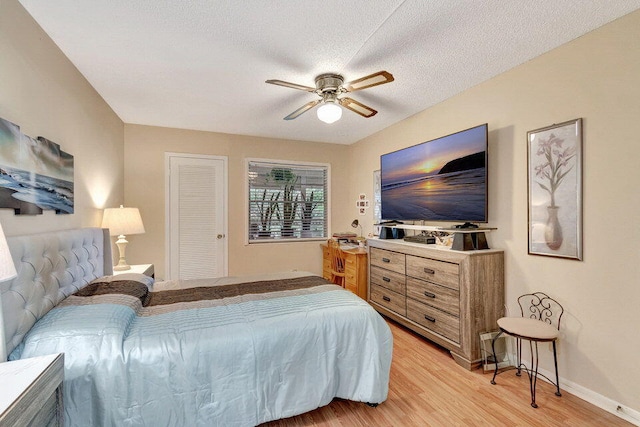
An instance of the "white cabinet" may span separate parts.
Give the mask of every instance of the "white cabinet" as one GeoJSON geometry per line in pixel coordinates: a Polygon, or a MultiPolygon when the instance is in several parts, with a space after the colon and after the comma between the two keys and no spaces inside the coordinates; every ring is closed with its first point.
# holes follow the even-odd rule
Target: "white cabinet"
{"type": "Polygon", "coordinates": [[[62,354],[51,355],[8,362],[0,363],[0,413],[0,426],[63,426],[63,399],[62,386],[64,374],[64,358],[62,354]]]}

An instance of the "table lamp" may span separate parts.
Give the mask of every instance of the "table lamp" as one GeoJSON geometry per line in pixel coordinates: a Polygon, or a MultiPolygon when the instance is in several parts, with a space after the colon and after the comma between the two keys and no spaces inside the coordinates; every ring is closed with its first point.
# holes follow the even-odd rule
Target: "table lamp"
{"type": "Polygon", "coordinates": [[[359,225],[359,221],[358,219],[354,219],[351,225],[354,228],[360,228],[360,234],[358,240],[359,240],[363,239],[362,232],[362,227],[360,223],[359,225]]]}
{"type": "Polygon", "coordinates": [[[125,257],[125,253],[127,242],[126,235],[143,234],[145,231],[138,208],[125,208],[121,204],[119,208],[108,208],[104,210],[102,228],[108,228],[110,231],[110,236],[118,236],[117,244],[119,251],[119,262],[113,269],[116,271],[128,270],[132,268],[127,263],[125,257]]]}
{"type": "MultiPolygon", "coordinates": [[[[16,270],[8,246],[3,230],[0,224],[0,282],[7,281],[17,276],[16,270]]],[[[7,360],[5,336],[4,331],[4,322],[2,306],[1,291],[0,292],[0,363],[7,360]]]]}

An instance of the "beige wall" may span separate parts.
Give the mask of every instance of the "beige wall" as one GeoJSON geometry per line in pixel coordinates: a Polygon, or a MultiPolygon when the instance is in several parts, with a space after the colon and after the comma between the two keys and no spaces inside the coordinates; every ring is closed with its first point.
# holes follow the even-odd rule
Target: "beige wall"
{"type": "MultiPolygon", "coordinates": [[[[244,157],[259,157],[332,163],[332,230],[345,230],[357,213],[353,203],[359,192],[372,196],[372,172],[379,167],[380,154],[487,122],[490,128],[490,224],[499,228],[489,236],[492,246],[505,249],[507,297],[511,313],[516,295],[533,290],[544,290],[559,298],[566,308],[560,352],[560,374],[568,380],[640,412],[640,374],[636,362],[640,347],[636,326],[640,324],[640,255],[639,198],[640,120],[640,11],[630,15],[465,92],[350,147],[130,125],[125,126],[15,0],[0,0],[0,116],[21,126],[23,132],[32,136],[44,135],[75,156],[76,214],[15,217],[11,210],[0,209],[0,220],[9,235],[100,224],[102,208],[121,204],[140,207],[148,233],[131,237],[127,255],[131,263],[153,262],[161,276],[164,270],[164,151],[229,156],[229,274],[246,274],[295,268],[321,272],[320,255],[317,243],[244,246],[244,157]],[[526,131],[578,117],[584,118],[584,258],[582,262],[527,255],[526,166],[526,131]]],[[[372,230],[370,215],[364,233],[372,230]]],[[[545,368],[550,368],[545,346],[545,368]]]]}
{"type": "Polygon", "coordinates": [[[25,216],[15,216],[12,209],[0,209],[0,220],[7,235],[23,234],[64,229],[76,227],[101,225],[102,208],[120,203],[123,198],[123,123],[16,0],[0,0],[0,117],[19,125],[22,132],[32,137],[43,136],[59,144],[63,150],[73,155],[75,164],[74,182],[75,202],[75,213],[71,215],[57,215],[52,211],[44,211],[43,215],[25,216]]]}
{"type": "Polygon", "coordinates": [[[344,206],[347,202],[348,146],[279,140],[246,136],[133,125],[125,125],[125,204],[140,208],[146,231],[144,235],[131,236],[126,259],[131,263],[154,263],[158,277],[165,277],[165,152],[172,152],[228,156],[228,254],[230,275],[241,275],[297,269],[320,274],[322,270],[321,253],[318,242],[280,243],[245,245],[246,222],[245,211],[245,158],[307,161],[331,164],[331,200],[333,210],[331,221],[333,230],[349,230],[352,218],[344,216],[344,206]]]}
{"type": "MultiPolygon", "coordinates": [[[[565,308],[559,358],[561,377],[640,412],[640,371],[637,367],[640,340],[637,329],[640,324],[640,189],[640,42],[640,12],[636,12],[469,90],[361,141],[351,147],[352,162],[362,165],[351,174],[350,199],[362,191],[372,192],[372,171],[379,168],[379,156],[384,153],[484,123],[489,124],[489,213],[490,225],[499,228],[488,236],[493,247],[505,249],[506,269],[506,296],[510,313],[516,313],[515,297],[528,291],[542,290],[559,299],[565,308]],[[580,117],[584,118],[584,262],[527,255],[527,131],[580,117]]],[[[547,346],[543,346],[546,369],[552,369],[547,346]]]]}

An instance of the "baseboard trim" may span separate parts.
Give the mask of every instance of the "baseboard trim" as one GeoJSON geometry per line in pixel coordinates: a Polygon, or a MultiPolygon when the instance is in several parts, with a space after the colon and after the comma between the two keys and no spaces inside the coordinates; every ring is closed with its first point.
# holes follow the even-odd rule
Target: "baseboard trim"
{"type": "MultiPolygon", "coordinates": [[[[588,402],[639,427],[640,425],[640,411],[629,408],[611,399],[593,391],[585,387],[560,377],[560,384],[561,392],[567,392],[588,402]]],[[[539,368],[539,372],[550,378],[555,378],[555,373],[539,368]]],[[[542,376],[538,378],[547,381],[542,376]]]]}

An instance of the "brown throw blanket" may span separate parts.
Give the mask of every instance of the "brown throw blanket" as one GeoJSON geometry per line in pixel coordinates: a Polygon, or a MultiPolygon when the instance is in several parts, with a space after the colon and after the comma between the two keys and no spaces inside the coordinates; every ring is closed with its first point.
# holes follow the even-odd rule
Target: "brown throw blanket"
{"type": "Polygon", "coordinates": [[[321,285],[325,285],[329,283],[323,278],[316,276],[303,277],[286,279],[261,281],[224,285],[205,287],[198,287],[157,292],[151,292],[149,295],[149,302],[144,306],[153,306],[195,301],[220,299],[249,294],[259,294],[280,291],[284,291],[308,288],[321,285]]]}
{"type": "Polygon", "coordinates": [[[280,291],[288,291],[312,288],[317,286],[330,284],[327,280],[317,276],[307,276],[287,279],[259,281],[216,286],[188,288],[155,292],[149,292],[147,286],[136,281],[127,280],[107,282],[93,282],[73,295],[80,297],[88,297],[111,294],[128,295],[140,299],[143,307],[159,306],[178,303],[211,300],[216,300],[251,294],[262,294],[280,291]]]}

